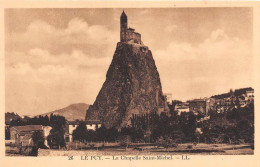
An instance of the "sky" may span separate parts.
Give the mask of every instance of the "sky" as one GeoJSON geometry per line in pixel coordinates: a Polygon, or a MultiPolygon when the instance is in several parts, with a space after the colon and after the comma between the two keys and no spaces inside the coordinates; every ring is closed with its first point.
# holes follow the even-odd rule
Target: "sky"
{"type": "MultiPolygon", "coordinates": [[[[94,9],[54,9],[5,9],[5,66],[6,112],[14,112],[20,115],[35,115],[66,107],[71,104],[83,102],[92,105],[105,80],[106,73],[112,60],[116,45],[120,38],[120,17],[122,10],[118,8],[94,9]]],[[[253,29],[253,8],[153,8],[133,9],[124,9],[128,17],[128,25],[142,35],[142,41],[152,52],[162,84],[163,93],[171,93],[173,99],[186,101],[190,99],[208,97],[213,95],[227,92],[231,89],[253,86],[253,56],[252,51],[253,29]]]]}

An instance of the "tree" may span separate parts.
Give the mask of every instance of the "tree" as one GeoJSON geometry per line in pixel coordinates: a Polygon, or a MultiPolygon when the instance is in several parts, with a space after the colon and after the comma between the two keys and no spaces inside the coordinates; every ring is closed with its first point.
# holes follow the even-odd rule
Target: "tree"
{"type": "Polygon", "coordinates": [[[78,127],[74,130],[72,134],[73,136],[73,140],[83,141],[87,139],[87,129],[85,124],[84,123],[80,123],[78,127]]]}
{"type": "Polygon", "coordinates": [[[47,137],[48,145],[52,148],[59,148],[64,147],[66,146],[64,136],[64,131],[62,130],[57,130],[53,129],[50,131],[50,135],[47,137]]]}
{"type": "Polygon", "coordinates": [[[51,148],[57,148],[64,147],[66,146],[64,136],[65,132],[64,128],[65,129],[66,120],[65,117],[57,115],[50,114],[50,124],[52,128],[50,132],[50,134],[47,138],[48,144],[51,148]]]}
{"type": "Polygon", "coordinates": [[[63,128],[65,127],[66,121],[65,117],[58,115],[51,114],[50,117],[50,126],[54,129],[58,129],[62,127],[63,128]]]}
{"type": "Polygon", "coordinates": [[[5,140],[10,140],[10,128],[9,127],[5,127],[5,140]]]}
{"type": "Polygon", "coordinates": [[[35,131],[34,133],[33,131],[32,137],[33,145],[37,147],[38,148],[46,148],[46,146],[44,144],[44,137],[42,132],[40,131],[35,131]]]}
{"type": "Polygon", "coordinates": [[[49,126],[50,125],[50,121],[48,116],[46,114],[43,120],[43,125],[45,126],[49,126]]]}
{"type": "Polygon", "coordinates": [[[114,127],[113,127],[107,130],[107,132],[106,141],[111,142],[115,142],[117,140],[118,136],[118,132],[116,128],[114,127]]]}
{"type": "Polygon", "coordinates": [[[180,125],[181,129],[183,132],[185,136],[186,140],[190,142],[195,140],[196,139],[195,136],[195,130],[197,126],[196,121],[196,117],[193,112],[189,112],[187,113],[181,113],[179,125],[180,125]]]}
{"type": "Polygon", "coordinates": [[[19,119],[12,120],[10,123],[11,128],[13,126],[21,126],[26,125],[26,121],[21,118],[17,118],[19,119]]]}
{"type": "Polygon", "coordinates": [[[131,141],[136,142],[145,140],[144,139],[144,131],[143,133],[142,129],[134,127],[127,126],[129,127],[123,127],[121,130],[120,135],[123,136],[127,136],[127,135],[131,137],[131,141]]]}
{"type": "Polygon", "coordinates": [[[40,131],[35,131],[34,133],[33,131],[32,137],[33,145],[31,150],[29,154],[31,156],[37,156],[38,154],[38,149],[41,148],[47,148],[44,144],[44,137],[42,132],[40,131]]]}
{"type": "Polygon", "coordinates": [[[31,125],[39,125],[48,126],[50,125],[50,121],[48,116],[46,115],[47,116],[42,117],[44,116],[40,116],[31,118],[25,116],[24,118],[19,118],[15,119],[10,122],[10,126],[16,126],[31,125]]]}
{"type": "Polygon", "coordinates": [[[97,135],[95,131],[91,130],[87,130],[86,133],[86,139],[85,137],[86,141],[92,142],[99,141],[97,138],[97,135]]]}
{"type": "Polygon", "coordinates": [[[102,125],[101,127],[96,130],[96,136],[98,141],[106,141],[107,135],[107,131],[106,127],[102,125]]]}

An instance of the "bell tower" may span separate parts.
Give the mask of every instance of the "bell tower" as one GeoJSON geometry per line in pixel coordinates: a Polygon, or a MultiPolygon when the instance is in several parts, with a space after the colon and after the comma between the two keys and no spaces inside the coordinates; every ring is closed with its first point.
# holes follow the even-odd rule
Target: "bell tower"
{"type": "Polygon", "coordinates": [[[124,11],[123,11],[120,18],[120,42],[126,42],[126,35],[128,26],[127,23],[127,17],[124,11]]]}

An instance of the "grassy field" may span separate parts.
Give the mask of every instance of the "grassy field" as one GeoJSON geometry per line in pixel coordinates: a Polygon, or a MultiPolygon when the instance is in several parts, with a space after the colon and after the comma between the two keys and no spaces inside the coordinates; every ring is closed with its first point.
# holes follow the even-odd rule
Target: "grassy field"
{"type": "Polygon", "coordinates": [[[250,155],[254,154],[254,151],[250,144],[231,145],[225,144],[197,144],[196,146],[191,144],[179,144],[178,147],[165,149],[166,148],[149,145],[143,145],[143,146],[123,148],[119,147],[110,147],[101,149],[95,148],[92,149],[66,150],[40,149],[39,148],[38,156],[68,156],[75,155],[73,156],[88,155],[101,155],[105,156],[116,155],[163,155],[168,154],[166,155],[188,154],[211,155],[250,155]]]}

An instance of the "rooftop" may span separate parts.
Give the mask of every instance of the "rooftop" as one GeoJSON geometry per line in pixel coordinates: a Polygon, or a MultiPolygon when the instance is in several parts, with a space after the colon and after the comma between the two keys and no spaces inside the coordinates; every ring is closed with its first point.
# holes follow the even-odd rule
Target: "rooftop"
{"type": "Polygon", "coordinates": [[[19,131],[36,131],[43,130],[43,126],[41,125],[26,125],[24,126],[15,126],[11,127],[14,128],[19,131]]]}
{"type": "Polygon", "coordinates": [[[127,29],[134,31],[136,30],[133,28],[128,27],[130,28],[127,29]]]}
{"type": "Polygon", "coordinates": [[[79,125],[80,123],[91,124],[100,124],[102,123],[98,120],[87,120],[83,121],[68,121],[67,123],[70,125],[79,125]]]}
{"type": "Polygon", "coordinates": [[[189,100],[189,102],[203,102],[207,100],[205,99],[192,99],[194,100],[189,100]]]}

